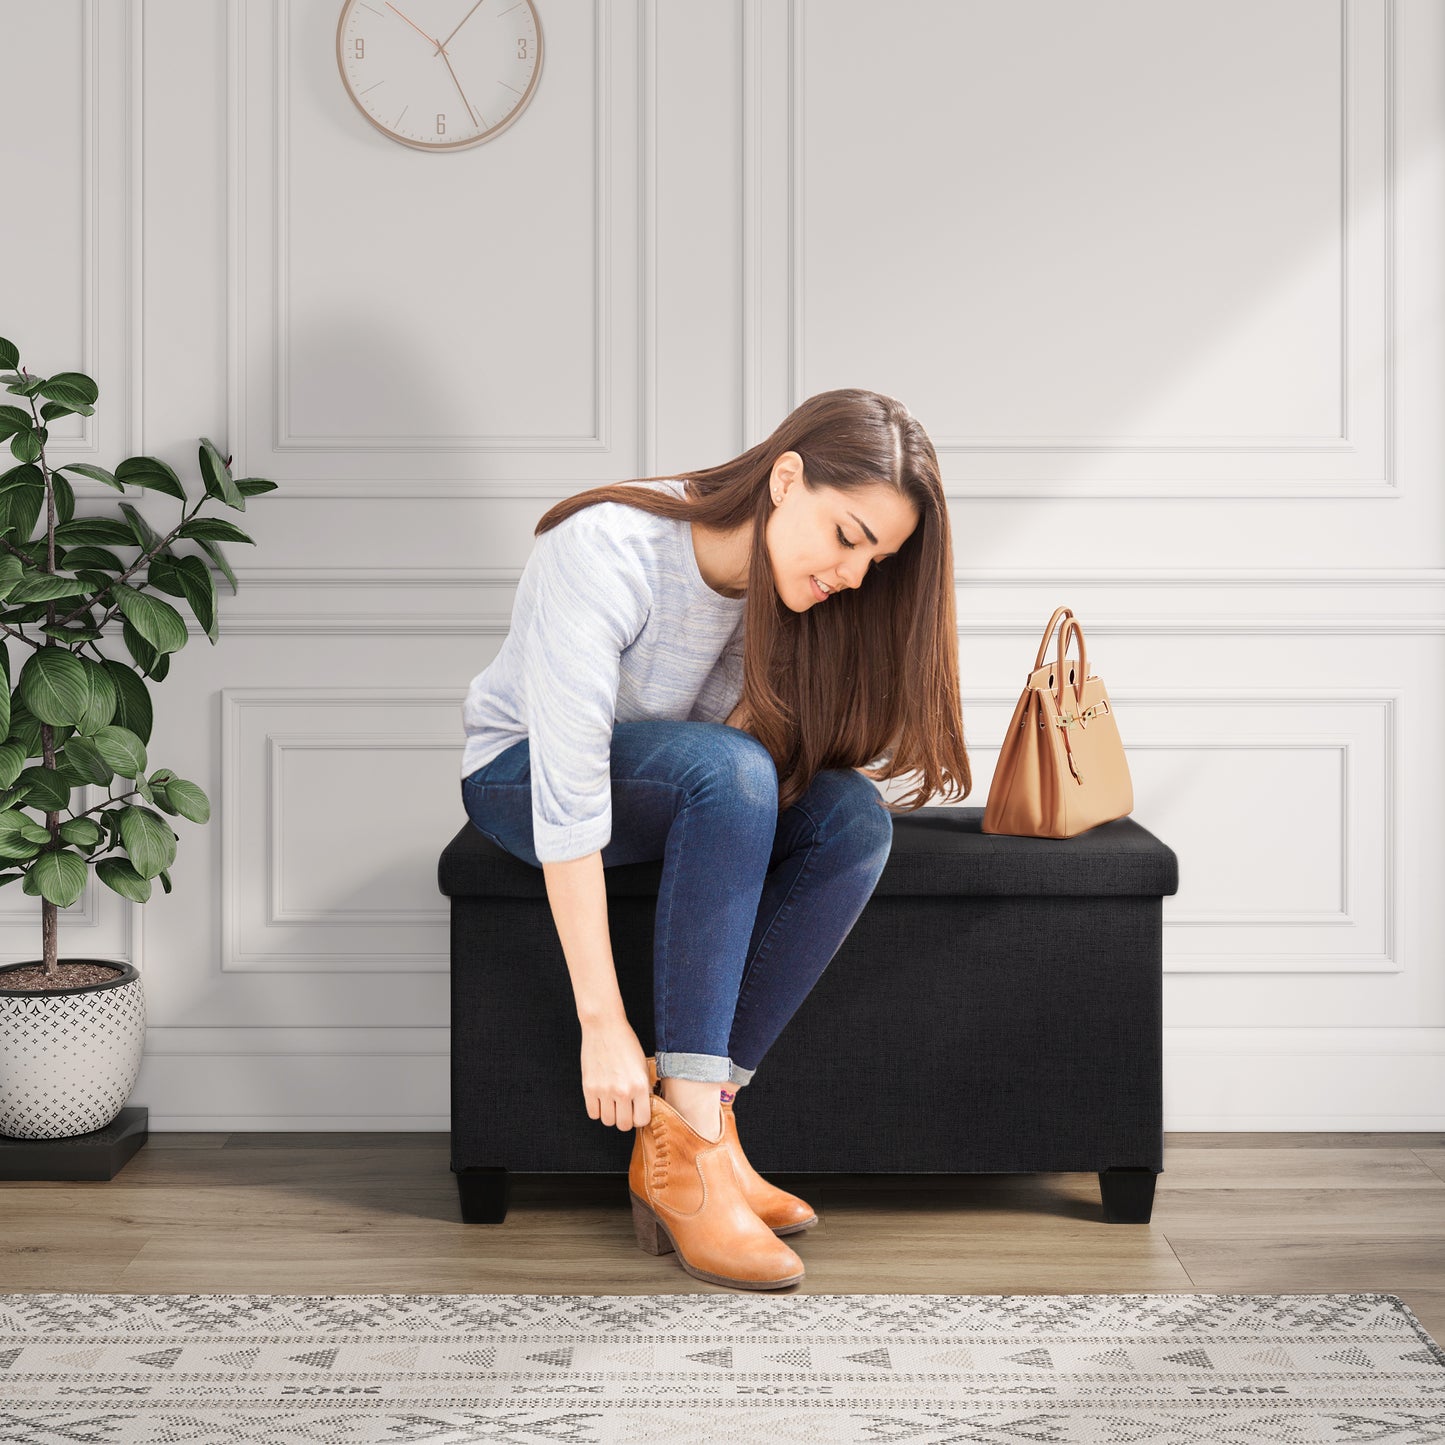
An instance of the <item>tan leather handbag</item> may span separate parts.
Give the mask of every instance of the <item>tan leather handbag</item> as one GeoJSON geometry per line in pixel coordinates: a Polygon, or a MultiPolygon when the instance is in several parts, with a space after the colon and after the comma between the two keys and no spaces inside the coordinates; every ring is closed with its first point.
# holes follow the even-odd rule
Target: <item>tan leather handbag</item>
{"type": "Polygon", "coordinates": [[[1106,821],[1127,815],[1133,808],[1132,781],[1104,681],[1088,673],[1084,632],[1070,608],[1058,607],[1046,626],[1035,660],[1001,746],[982,822],[982,832],[1058,838],[1070,837],[1106,821]],[[1043,655],[1057,623],[1059,627],[1056,660],[1045,665],[1043,655]],[[1078,663],[1065,657],[1070,636],[1078,637],[1078,663]]]}

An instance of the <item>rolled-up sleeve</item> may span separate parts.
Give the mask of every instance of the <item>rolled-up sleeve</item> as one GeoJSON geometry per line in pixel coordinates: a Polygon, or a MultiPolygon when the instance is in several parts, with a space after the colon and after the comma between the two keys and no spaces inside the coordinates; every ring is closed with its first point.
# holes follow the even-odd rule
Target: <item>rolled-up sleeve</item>
{"type": "Polygon", "coordinates": [[[537,538],[517,593],[525,609],[525,675],[534,847],[539,862],[568,861],[601,849],[610,841],[612,824],[610,758],[622,654],[646,624],[652,598],[640,556],[588,521],[585,509],[537,538]]]}

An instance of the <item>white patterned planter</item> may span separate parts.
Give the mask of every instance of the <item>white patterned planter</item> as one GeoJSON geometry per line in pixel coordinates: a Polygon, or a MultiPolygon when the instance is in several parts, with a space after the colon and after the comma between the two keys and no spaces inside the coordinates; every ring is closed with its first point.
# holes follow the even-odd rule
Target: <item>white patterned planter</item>
{"type": "Polygon", "coordinates": [[[84,986],[51,990],[5,990],[5,976],[8,971],[35,966],[40,960],[0,966],[0,1135],[30,1139],[72,1137],[104,1128],[114,1120],[128,1101],[141,1066],[146,1028],[146,1009],[141,977],[134,966],[119,960],[64,959],[63,964],[94,962],[122,969],[113,979],[84,986]]]}

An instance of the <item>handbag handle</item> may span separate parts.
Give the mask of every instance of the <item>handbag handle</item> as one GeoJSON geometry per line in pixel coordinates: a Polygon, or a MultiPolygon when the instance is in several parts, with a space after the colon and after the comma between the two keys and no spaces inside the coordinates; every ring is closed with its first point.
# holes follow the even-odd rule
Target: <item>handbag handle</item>
{"type": "Polygon", "coordinates": [[[1085,680],[1087,676],[1087,654],[1084,632],[1076,617],[1071,612],[1059,628],[1058,636],[1056,701],[1059,712],[1063,713],[1063,690],[1066,685],[1064,667],[1068,643],[1072,635],[1077,634],[1079,646],[1079,656],[1074,687],[1076,713],[1083,710],[1082,700],[1085,680]]]}
{"type": "Polygon", "coordinates": [[[1037,650],[1033,670],[1036,670],[1043,665],[1044,654],[1051,634],[1061,615],[1066,615],[1072,619],[1074,613],[1070,607],[1061,606],[1056,608],[1045,628],[1037,650]]]}
{"type": "Polygon", "coordinates": [[[1063,714],[1064,664],[1067,647],[1071,634],[1078,633],[1079,657],[1074,685],[1076,710],[1081,712],[1084,680],[1087,676],[1087,651],[1083,629],[1072,609],[1066,606],[1059,606],[1055,610],[1045,628],[1035,657],[1034,670],[1042,666],[1048,642],[1060,618],[1064,619],[1058,629],[1057,658],[1055,672],[1055,699],[1059,713],[1063,714]]]}

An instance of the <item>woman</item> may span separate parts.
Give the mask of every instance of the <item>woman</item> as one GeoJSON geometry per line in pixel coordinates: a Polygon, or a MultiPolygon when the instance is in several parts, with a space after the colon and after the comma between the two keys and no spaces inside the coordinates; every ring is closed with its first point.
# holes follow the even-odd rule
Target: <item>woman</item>
{"type": "Polygon", "coordinates": [[[517,590],[509,634],[495,660],[472,681],[464,707],[463,800],[472,823],[498,846],[542,870],[582,1021],[581,1076],[588,1116],[636,1134],[629,1178],[638,1243],[655,1254],[675,1248],[691,1275],[743,1288],[779,1288],[803,1279],[802,1259],[778,1237],[817,1223],[811,1206],[758,1177],[742,1153],[731,1103],[833,957],[871,895],[892,847],[892,812],[873,783],[916,772],[919,786],[897,809],[910,812],[950,785],[957,800],[972,789],[960,710],[951,538],[935,451],[923,428],[897,400],[866,390],[842,388],[810,397],[761,444],[709,470],[592,488],[547,510],[517,590]],[[647,1058],[623,1011],[610,949],[603,867],[662,858],[654,953],[655,1055],[647,1058]]]}

